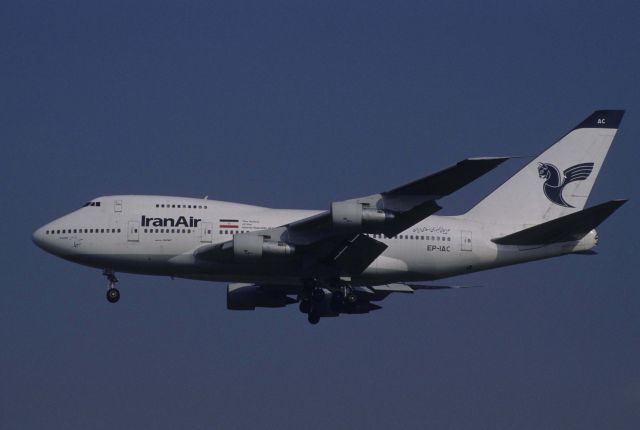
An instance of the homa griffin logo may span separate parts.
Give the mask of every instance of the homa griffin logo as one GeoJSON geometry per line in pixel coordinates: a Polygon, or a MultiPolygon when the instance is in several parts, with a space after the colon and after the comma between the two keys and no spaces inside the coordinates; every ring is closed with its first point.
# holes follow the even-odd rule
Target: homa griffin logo
{"type": "Polygon", "coordinates": [[[145,227],[186,227],[195,228],[201,220],[193,217],[188,218],[184,216],[180,216],[177,218],[149,218],[142,214],[141,225],[145,227]]]}
{"type": "Polygon", "coordinates": [[[593,169],[594,163],[581,163],[568,168],[561,174],[558,168],[552,164],[548,163],[538,163],[538,173],[539,177],[545,179],[543,186],[543,190],[546,197],[553,203],[565,207],[572,208],[575,207],[566,202],[562,194],[565,186],[572,182],[584,180],[589,177],[593,169]]]}

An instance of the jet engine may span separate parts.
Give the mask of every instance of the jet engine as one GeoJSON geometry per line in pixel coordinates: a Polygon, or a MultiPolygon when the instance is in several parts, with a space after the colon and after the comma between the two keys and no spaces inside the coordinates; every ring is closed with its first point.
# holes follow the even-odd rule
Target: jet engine
{"type": "Polygon", "coordinates": [[[381,226],[386,222],[393,220],[395,216],[391,213],[380,209],[366,207],[356,202],[345,201],[343,202],[333,202],[331,205],[331,215],[333,225],[338,228],[358,230],[363,227],[370,227],[381,226]]]}
{"type": "Polygon", "coordinates": [[[233,240],[233,254],[236,261],[253,261],[258,260],[264,257],[272,256],[276,256],[280,257],[292,255],[295,251],[295,247],[284,242],[267,240],[263,236],[253,235],[234,235],[233,240]]]}
{"type": "Polygon", "coordinates": [[[232,310],[253,310],[257,307],[275,308],[282,307],[297,302],[283,293],[273,291],[269,291],[258,285],[250,284],[241,284],[229,284],[227,288],[227,309],[232,310]]]}

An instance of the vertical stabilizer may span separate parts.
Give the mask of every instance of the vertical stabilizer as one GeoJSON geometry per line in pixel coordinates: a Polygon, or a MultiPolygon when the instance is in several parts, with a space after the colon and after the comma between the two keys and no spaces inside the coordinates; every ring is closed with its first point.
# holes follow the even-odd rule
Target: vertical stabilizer
{"type": "Polygon", "coordinates": [[[623,116],[624,110],[600,110],[593,113],[567,134],[537,157],[476,205],[462,217],[488,223],[510,225],[537,224],[570,214],[583,209],[623,116]]]}

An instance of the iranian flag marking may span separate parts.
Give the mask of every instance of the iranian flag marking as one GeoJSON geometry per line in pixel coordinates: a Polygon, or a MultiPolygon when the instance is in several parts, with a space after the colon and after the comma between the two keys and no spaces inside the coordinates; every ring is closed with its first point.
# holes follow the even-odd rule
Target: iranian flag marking
{"type": "Polygon", "coordinates": [[[239,220],[235,219],[221,219],[220,218],[219,223],[220,221],[219,228],[223,229],[230,229],[239,228],[239,220]]]}

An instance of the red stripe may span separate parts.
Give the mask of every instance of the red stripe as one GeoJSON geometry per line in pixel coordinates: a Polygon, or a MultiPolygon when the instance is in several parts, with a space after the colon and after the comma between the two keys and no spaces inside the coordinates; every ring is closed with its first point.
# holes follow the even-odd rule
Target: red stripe
{"type": "Polygon", "coordinates": [[[220,225],[219,228],[238,228],[238,225],[220,225]]]}

